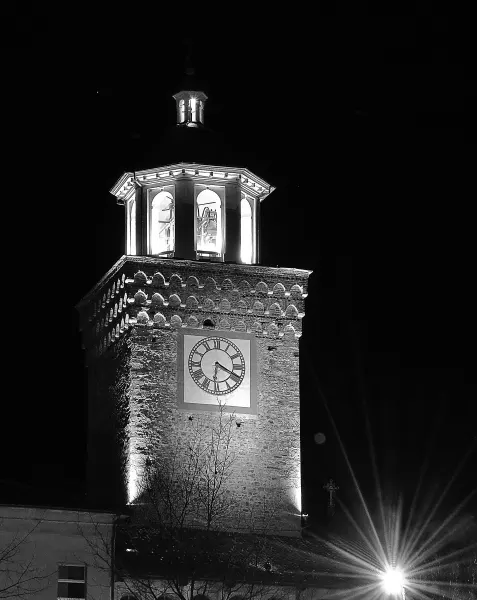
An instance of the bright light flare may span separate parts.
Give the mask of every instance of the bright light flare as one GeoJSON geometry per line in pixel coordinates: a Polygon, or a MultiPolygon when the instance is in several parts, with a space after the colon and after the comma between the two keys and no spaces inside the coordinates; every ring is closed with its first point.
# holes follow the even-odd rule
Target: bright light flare
{"type": "Polygon", "coordinates": [[[390,595],[397,596],[402,595],[402,591],[404,586],[404,576],[400,569],[396,568],[388,568],[386,572],[382,576],[382,580],[383,588],[386,593],[390,595]]]}

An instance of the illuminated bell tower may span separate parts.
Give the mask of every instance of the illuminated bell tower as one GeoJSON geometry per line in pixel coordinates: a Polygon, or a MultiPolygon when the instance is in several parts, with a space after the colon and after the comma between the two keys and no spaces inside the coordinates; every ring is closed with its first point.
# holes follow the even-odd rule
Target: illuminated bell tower
{"type": "MultiPolygon", "coordinates": [[[[231,442],[235,459],[228,491],[238,514],[260,513],[270,532],[299,536],[301,523],[299,380],[299,347],[309,271],[259,266],[260,205],[275,189],[246,168],[186,162],[181,162],[123,174],[110,191],[125,211],[126,252],[79,304],[88,359],[89,383],[89,409],[88,468],[90,488],[95,502],[109,506],[136,502],[144,465],[151,457],[151,437],[157,440],[165,457],[178,440],[186,445],[194,420],[205,418],[210,423],[219,418],[221,404],[236,423],[231,442]]],[[[177,106],[177,129],[189,129],[193,135],[204,126],[205,93],[185,89],[174,96],[177,106]]],[[[248,528],[246,522],[223,523],[225,528],[248,528]]]]}

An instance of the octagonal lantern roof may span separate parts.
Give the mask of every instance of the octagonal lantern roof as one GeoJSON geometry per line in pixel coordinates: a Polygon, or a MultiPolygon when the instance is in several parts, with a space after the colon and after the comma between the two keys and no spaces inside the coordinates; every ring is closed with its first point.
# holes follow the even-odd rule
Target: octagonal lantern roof
{"type": "Polygon", "coordinates": [[[117,204],[124,204],[128,200],[136,186],[145,186],[183,176],[195,177],[202,179],[207,178],[215,182],[237,180],[244,191],[262,201],[272,193],[275,188],[247,169],[242,167],[231,167],[182,162],[146,170],[124,173],[109,191],[117,198],[117,204]]]}

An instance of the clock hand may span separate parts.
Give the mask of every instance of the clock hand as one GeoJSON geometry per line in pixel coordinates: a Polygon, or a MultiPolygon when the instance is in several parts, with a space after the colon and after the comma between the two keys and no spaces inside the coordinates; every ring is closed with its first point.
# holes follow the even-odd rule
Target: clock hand
{"type": "Polygon", "coordinates": [[[216,360],[215,367],[217,369],[219,367],[226,372],[232,375],[234,375],[234,373],[222,365],[217,361],[216,360]]]}

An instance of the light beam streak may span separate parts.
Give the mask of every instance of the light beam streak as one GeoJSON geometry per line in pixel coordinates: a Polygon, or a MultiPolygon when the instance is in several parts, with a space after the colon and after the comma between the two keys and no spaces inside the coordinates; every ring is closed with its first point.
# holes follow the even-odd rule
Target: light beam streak
{"type": "MultiPolygon", "coordinates": [[[[382,581],[388,569],[399,566],[404,576],[403,589],[406,600],[431,600],[437,593],[441,599],[453,600],[470,598],[468,590],[477,590],[477,525],[473,519],[459,520],[466,506],[477,490],[473,490],[444,518],[431,530],[431,526],[438,516],[444,499],[455,484],[475,446],[476,438],[461,458],[443,490],[436,490],[438,496],[423,498],[421,491],[424,487],[424,477],[429,465],[429,451],[420,470],[417,489],[412,498],[410,509],[405,515],[402,496],[395,506],[386,506],[383,498],[369,420],[366,407],[363,402],[371,461],[379,506],[380,529],[374,521],[348,454],[324,393],[316,381],[316,386],[336,437],[352,480],[355,492],[364,512],[364,523],[359,521],[338,497],[338,502],[352,528],[348,539],[333,537],[327,540],[317,536],[318,540],[326,545],[332,554],[325,559],[323,573],[333,577],[342,582],[342,587],[331,592],[329,598],[365,598],[369,600],[383,599],[382,581]],[[463,565],[471,571],[467,581],[458,581],[456,574],[463,565]],[[470,544],[457,535],[474,536],[470,544]],[[353,540],[352,532],[358,536],[353,540]]],[[[316,373],[312,367],[311,371],[316,379],[316,373]]]]}

